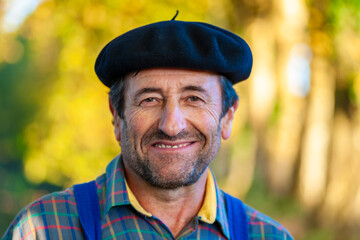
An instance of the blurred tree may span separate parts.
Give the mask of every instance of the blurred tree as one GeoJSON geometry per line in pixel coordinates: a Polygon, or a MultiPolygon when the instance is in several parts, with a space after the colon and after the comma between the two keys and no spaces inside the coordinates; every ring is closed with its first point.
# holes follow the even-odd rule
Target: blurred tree
{"type": "MultiPolygon", "coordinates": [[[[336,0],[334,1],[324,1],[312,2],[310,6],[312,7],[314,13],[320,16],[322,20],[318,26],[314,26],[312,34],[315,38],[317,32],[322,31],[327,33],[331,48],[330,54],[326,56],[332,68],[335,79],[333,91],[334,105],[331,140],[328,150],[328,167],[323,171],[326,171],[326,186],[324,187],[322,200],[319,205],[320,209],[317,215],[318,219],[323,225],[330,226],[335,226],[339,230],[338,239],[356,239],[351,236],[359,236],[360,232],[359,216],[360,203],[359,199],[360,185],[358,174],[360,170],[359,145],[360,141],[359,128],[359,94],[358,81],[360,77],[360,24],[360,1],[352,0],[340,1],[336,0]]],[[[328,81],[328,71],[325,75],[328,81]]],[[[319,42],[318,46],[324,45],[319,42]]]]}
{"type": "MultiPolygon", "coordinates": [[[[22,161],[28,149],[28,145],[24,137],[26,129],[29,123],[33,121],[41,103],[46,97],[45,91],[49,85],[45,80],[45,74],[49,81],[56,73],[49,74],[45,71],[36,71],[36,65],[31,60],[32,54],[31,43],[25,38],[21,36],[11,35],[0,36],[0,44],[3,48],[0,52],[0,136],[0,174],[1,178],[0,185],[0,212],[2,213],[0,219],[0,232],[4,231],[6,227],[19,209],[28,203],[28,199],[32,199],[37,196],[44,194],[44,191],[54,191],[60,189],[44,183],[40,188],[28,182],[23,173],[23,166],[22,161]]],[[[56,61],[52,58],[47,60],[49,65],[56,65],[56,61]]]]}
{"type": "MultiPolygon", "coordinates": [[[[253,130],[255,153],[253,157],[258,161],[261,174],[271,192],[278,195],[291,196],[295,193],[307,208],[310,221],[307,227],[315,229],[321,226],[333,227],[338,224],[339,239],[350,239],[358,234],[359,225],[353,223],[358,222],[359,182],[357,175],[359,168],[359,116],[358,112],[359,100],[359,30],[360,26],[359,1],[292,0],[288,1],[264,1],[232,0],[233,7],[228,15],[233,29],[241,29],[249,34],[254,57],[254,65],[251,82],[248,86],[248,105],[249,121],[253,130]]],[[[237,172],[240,168],[231,168],[230,175],[237,172]]],[[[235,160],[242,157],[233,152],[235,160]]],[[[245,168],[241,170],[253,172],[252,168],[245,168]]],[[[232,146],[238,146],[239,141],[234,141],[232,146]]]]}

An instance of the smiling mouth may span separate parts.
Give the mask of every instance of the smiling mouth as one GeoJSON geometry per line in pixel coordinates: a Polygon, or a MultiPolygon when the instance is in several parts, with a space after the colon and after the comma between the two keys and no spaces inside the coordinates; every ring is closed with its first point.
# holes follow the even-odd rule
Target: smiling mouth
{"type": "Polygon", "coordinates": [[[154,144],[153,146],[157,148],[166,149],[173,149],[180,148],[188,146],[192,144],[192,142],[187,142],[189,143],[183,143],[175,145],[161,144],[154,144]]]}

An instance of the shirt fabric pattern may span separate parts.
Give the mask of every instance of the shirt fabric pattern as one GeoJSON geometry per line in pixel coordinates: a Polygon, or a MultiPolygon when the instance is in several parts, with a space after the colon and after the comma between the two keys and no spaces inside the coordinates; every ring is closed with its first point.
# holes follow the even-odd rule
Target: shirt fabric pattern
{"type": "MultiPolygon", "coordinates": [[[[144,210],[138,202],[127,185],[124,175],[124,171],[121,157],[117,157],[107,166],[106,173],[96,178],[97,191],[100,209],[102,230],[102,239],[106,240],[115,239],[138,239],[145,240],[150,239],[154,240],[167,239],[230,239],[226,209],[223,193],[217,186],[210,173],[208,175],[206,191],[203,205],[198,214],[180,233],[176,238],[172,234],[165,224],[159,219],[144,210]]],[[[69,188],[63,191],[49,194],[37,200],[26,207],[18,214],[2,238],[4,240],[14,239],[19,240],[42,239],[84,239],[83,231],[79,220],[73,188],[69,188]]],[[[245,205],[249,226],[249,238],[253,240],[260,239],[288,240],[293,239],[286,229],[281,225],[265,215],[245,205]]]]}

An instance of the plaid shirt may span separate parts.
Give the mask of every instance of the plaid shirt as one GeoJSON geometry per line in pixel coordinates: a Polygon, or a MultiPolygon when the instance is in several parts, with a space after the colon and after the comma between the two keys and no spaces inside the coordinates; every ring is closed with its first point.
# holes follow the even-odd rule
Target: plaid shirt
{"type": "MultiPolygon", "coordinates": [[[[96,179],[97,190],[99,201],[102,229],[102,239],[151,239],[155,240],[159,239],[229,239],[229,229],[223,193],[218,188],[211,174],[208,175],[205,198],[202,206],[198,214],[180,233],[176,238],[172,234],[166,225],[159,219],[144,210],[138,202],[127,185],[124,176],[124,171],[121,157],[116,157],[107,167],[106,173],[96,179]]],[[[21,240],[40,239],[84,239],[83,231],[80,224],[73,189],[69,188],[64,191],[47,195],[37,200],[22,210],[11,224],[2,239],[6,240],[11,239],[21,240]]],[[[272,219],[245,205],[249,224],[249,239],[293,239],[286,229],[272,219]]]]}

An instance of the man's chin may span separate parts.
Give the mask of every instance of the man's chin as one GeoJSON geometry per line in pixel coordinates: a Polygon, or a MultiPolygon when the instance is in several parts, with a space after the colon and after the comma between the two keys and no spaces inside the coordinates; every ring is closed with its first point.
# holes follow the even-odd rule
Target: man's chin
{"type": "Polygon", "coordinates": [[[187,176],[180,175],[176,174],[170,174],[166,176],[156,176],[148,174],[145,174],[145,176],[141,176],[145,181],[154,187],[161,189],[165,189],[172,190],[180,188],[185,186],[189,186],[195,183],[200,178],[201,174],[194,174],[187,176]]]}
{"type": "Polygon", "coordinates": [[[189,186],[195,183],[197,181],[189,181],[185,182],[181,181],[148,181],[148,183],[154,187],[159,188],[157,189],[172,190],[178,189],[182,187],[189,186]]]}

